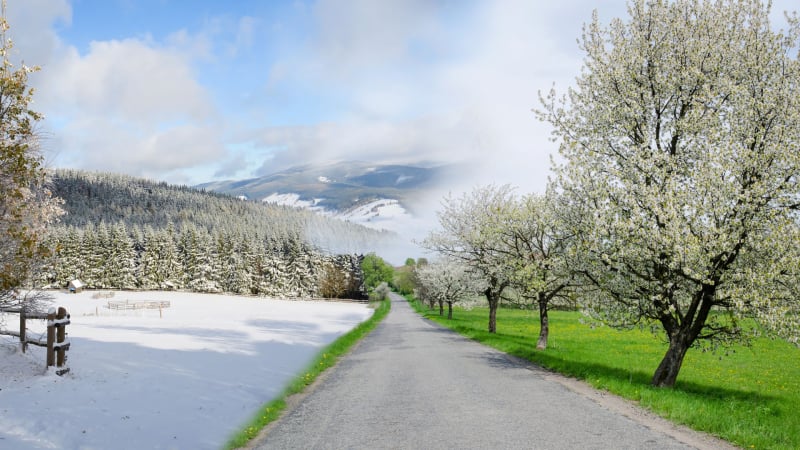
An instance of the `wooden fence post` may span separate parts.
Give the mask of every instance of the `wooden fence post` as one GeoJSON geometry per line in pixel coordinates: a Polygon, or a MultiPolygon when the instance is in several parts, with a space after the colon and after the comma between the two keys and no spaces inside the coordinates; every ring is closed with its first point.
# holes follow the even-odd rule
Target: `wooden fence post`
{"type": "Polygon", "coordinates": [[[56,316],[54,307],[49,309],[47,316],[47,352],[46,356],[47,362],[47,367],[54,366],[55,364],[55,354],[54,350],[55,336],[55,322],[56,316]]]}
{"type": "Polygon", "coordinates": [[[23,307],[20,311],[19,316],[20,314],[20,334],[19,336],[21,348],[23,353],[25,353],[27,349],[26,323],[25,308],[23,307]]]}
{"type": "Polygon", "coordinates": [[[63,307],[59,307],[58,310],[57,318],[59,322],[57,325],[57,334],[56,341],[59,345],[58,344],[56,366],[60,367],[64,366],[65,360],[65,353],[66,349],[64,344],[66,335],[65,331],[67,323],[63,320],[67,317],[67,310],[63,307]]]}

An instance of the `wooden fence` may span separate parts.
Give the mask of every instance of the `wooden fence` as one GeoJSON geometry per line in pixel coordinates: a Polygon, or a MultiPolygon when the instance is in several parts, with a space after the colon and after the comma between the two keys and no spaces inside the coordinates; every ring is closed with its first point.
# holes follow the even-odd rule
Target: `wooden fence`
{"type": "Polygon", "coordinates": [[[126,300],[124,301],[108,301],[107,308],[111,310],[129,310],[152,309],[159,309],[159,318],[163,318],[163,309],[171,306],[170,301],[132,301],[126,300]]]}
{"type": "Polygon", "coordinates": [[[46,313],[39,313],[27,312],[23,309],[2,309],[4,313],[18,314],[20,318],[19,323],[19,332],[8,330],[0,330],[0,334],[15,336],[19,338],[23,354],[27,349],[28,344],[47,348],[46,359],[47,367],[55,366],[57,375],[62,375],[70,371],[66,366],[66,352],[70,347],[70,343],[66,339],[66,325],[70,325],[70,316],[64,307],[57,308],[52,308],[46,313]],[[47,340],[29,337],[27,331],[27,320],[47,320],[47,340]]]}
{"type": "Polygon", "coordinates": [[[170,308],[170,301],[132,301],[126,300],[124,301],[108,301],[108,309],[126,310],[141,309],[155,309],[170,308]]]}

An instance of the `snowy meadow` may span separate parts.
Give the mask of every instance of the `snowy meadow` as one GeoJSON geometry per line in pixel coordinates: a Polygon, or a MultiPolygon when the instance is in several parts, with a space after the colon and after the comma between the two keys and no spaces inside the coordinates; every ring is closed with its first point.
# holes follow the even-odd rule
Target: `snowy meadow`
{"type": "MultiPolygon", "coordinates": [[[[88,449],[218,449],[266,402],[279,393],[286,383],[309,363],[318,350],[369,317],[373,311],[363,304],[313,301],[293,301],[178,292],[116,292],[113,298],[93,298],[91,291],[77,294],[57,293],[54,305],[66,307],[72,317],[67,332],[71,347],[67,354],[68,375],[56,376],[53,368],[45,372],[45,349],[31,346],[23,355],[15,338],[0,335],[0,448],[29,449],[51,448],[88,449]],[[114,310],[107,307],[109,301],[170,301],[170,308],[145,310],[114,310]]],[[[45,333],[45,321],[29,321],[29,334],[45,333]]],[[[14,328],[17,315],[9,315],[5,326],[14,328]]]]}

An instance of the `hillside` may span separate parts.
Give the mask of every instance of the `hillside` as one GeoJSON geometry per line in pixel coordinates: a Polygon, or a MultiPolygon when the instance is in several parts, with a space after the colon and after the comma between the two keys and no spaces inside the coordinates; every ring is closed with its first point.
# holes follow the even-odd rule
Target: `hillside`
{"type": "Polygon", "coordinates": [[[51,229],[47,243],[54,251],[54,256],[42,269],[39,278],[40,285],[63,288],[68,281],[79,277],[89,288],[154,289],[179,289],[203,292],[227,292],[286,297],[357,297],[361,295],[361,275],[357,253],[365,253],[390,244],[398,236],[289,207],[242,201],[228,195],[204,192],[184,186],[174,186],[120,175],[59,170],[53,177],[53,193],[64,200],[65,215],[61,223],[51,229]]]}
{"type": "Polygon", "coordinates": [[[379,207],[388,200],[394,200],[393,205],[413,214],[413,208],[416,201],[432,188],[437,186],[456,169],[451,166],[440,166],[426,167],[406,165],[379,165],[362,162],[349,161],[320,165],[308,165],[295,167],[258,178],[234,181],[224,181],[201,184],[198,188],[244,197],[251,200],[302,207],[359,222],[352,211],[372,203],[379,207]]]}
{"type": "Polygon", "coordinates": [[[395,234],[341,221],[283,205],[267,203],[245,202],[223,193],[202,191],[191,187],[171,185],[122,175],[65,170],[58,170],[53,174],[52,185],[53,194],[65,200],[64,208],[67,213],[61,220],[61,225],[81,227],[102,222],[109,224],[120,222],[129,228],[134,226],[164,228],[171,224],[179,231],[189,225],[211,232],[245,230],[278,240],[292,235],[327,253],[365,253],[393,243],[398,238],[395,234]]]}

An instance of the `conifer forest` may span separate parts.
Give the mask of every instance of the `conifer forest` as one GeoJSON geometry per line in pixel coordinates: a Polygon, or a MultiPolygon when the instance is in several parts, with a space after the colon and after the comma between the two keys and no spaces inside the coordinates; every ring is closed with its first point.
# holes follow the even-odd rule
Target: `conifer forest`
{"type": "Polygon", "coordinates": [[[53,195],[64,200],[64,213],[59,223],[52,227],[45,240],[50,256],[37,271],[37,283],[44,288],[64,288],[71,280],[78,279],[91,289],[174,289],[201,292],[223,292],[293,298],[299,297],[356,298],[363,296],[359,253],[396,238],[394,234],[288,207],[241,200],[227,195],[206,192],[183,186],[175,186],[114,174],[59,170],[54,173],[51,187],[53,195]]]}

